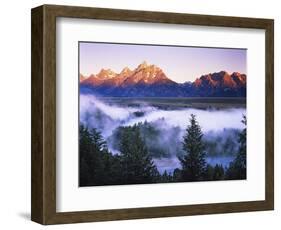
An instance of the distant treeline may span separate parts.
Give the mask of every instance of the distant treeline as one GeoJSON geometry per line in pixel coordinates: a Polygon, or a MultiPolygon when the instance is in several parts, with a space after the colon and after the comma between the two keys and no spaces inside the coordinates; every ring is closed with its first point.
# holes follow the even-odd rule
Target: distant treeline
{"type": "Polygon", "coordinates": [[[118,135],[120,139],[118,148],[121,153],[113,154],[108,150],[107,144],[98,130],[94,128],[89,129],[81,124],[79,131],[79,186],[135,184],[178,182],[205,181],[224,180],[246,179],[246,119],[245,115],[242,121],[245,127],[241,132],[238,139],[239,147],[235,158],[227,168],[219,164],[212,166],[206,162],[205,144],[202,140],[203,136],[200,125],[196,119],[195,115],[191,115],[189,125],[187,126],[181,147],[184,153],[183,156],[178,156],[181,163],[181,168],[177,168],[171,173],[164,172],[160,174],[152,159],[141,133],[141,125],[137,124],[130,126],[120,127],[118,135]]]}
{"type": "MultiPolygon", "coordinates": [[[[187,153],[183,149],[182,144],[183,136],[181,128],[178,126],[172,126],[166,125],[166,122],[164,118],[160,118],[155,122],[147,122],[146,120],[143,122],[139,122],[135,125],[139,128],[142,140],[144,141],[148,151],[150,155],[153,159],[170,158],[175,156],[179,158],[187,153]]],[[[235,155],[238,151],[239,145],[237,138],[241,130],[233,128],[227,128],[229,129],[224,129],[218,132],[214,132],[210,131],[205,133],[202,139],[204,146],[204,150],[206,154],[206,157],[213,157],[224,156],[235,157],[235,155]]],[[[110,148],[115,150],[119,152],[120,143],[122,139],[122,135],[124,131],[124,126],[118,126],[107,139],[107,143],[110,148]]]]}

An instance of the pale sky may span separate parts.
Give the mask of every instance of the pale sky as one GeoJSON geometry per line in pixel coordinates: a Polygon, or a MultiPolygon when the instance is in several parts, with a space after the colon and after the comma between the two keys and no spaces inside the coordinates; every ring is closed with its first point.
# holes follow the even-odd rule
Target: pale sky
{"type": "Polygon", "coordinates": [[[218,72],[224,70],[230,73],[235,72],[246,73],[247,49],[241,49],[218,48],[190,47],[168,46],[146,45],[125,44],[103,43],[79,42],[79,53],[80,73],[86,76],[93,74],[97,74],[102,68],[106,69],[110,69],[117,73],[118,73],[126,66],[132,70],[145,60],[149,64],[154,64],[161,68],[167,76],[167,77],[176,82],[180,83],[188,81],[193,81],[202,75],[209,73],[218,72]]]}

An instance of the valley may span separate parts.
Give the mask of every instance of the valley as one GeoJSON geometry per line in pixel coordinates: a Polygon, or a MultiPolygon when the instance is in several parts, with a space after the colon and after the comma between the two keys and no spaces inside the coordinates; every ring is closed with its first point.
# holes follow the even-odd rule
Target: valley
{"type": "Polygon", "coordinates": [[[100,99],[110,105],[115,105],[129,107],[140,107],[146,105],[155,107],[160,109],[169,110],[184,108],[210,109],[236,108],[246,108],[246,98],[238,97],[133,97],[135,98],[127,97],[102,97],[100,99]]]}

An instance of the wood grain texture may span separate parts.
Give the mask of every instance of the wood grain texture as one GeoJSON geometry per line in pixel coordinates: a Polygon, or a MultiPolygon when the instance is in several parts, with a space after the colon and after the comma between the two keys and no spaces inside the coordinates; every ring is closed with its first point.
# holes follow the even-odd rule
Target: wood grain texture
{"type": "Polygon", "coordinates": [[[274,22],[273,20],[268,23],[266,30],[266,40],[265,65],[266,69],[265,75],[266,79],[265,80],[266,84],[265,86],[266,96],[265,100],[266,104],[266,115],[265,128],[266,132],[265,137],[265,148],[266,170],[265,174],[266,182],[266,201],[270,204],[272,209],[274,209],[274,22]]]}
{"type": "Polygon", "coordinates": [[[265,19],[214,16],[172,13],[135,11],[81,7],[46,5],[32,9],[32,125],[32,205],[31,216],[32,220],[42,224],[53,224],[131,219],[207,214],[268,210],[272,210],[274,206],[274,91],[273,69],[274,61],[273,20],[265,19]],[[161,23],[197,25],[265,29],[266,33],[266,108],[266,176],[266,185],[265,192],[267,198],[263,201],[239,202],[210,204],[175,206],[123,209],[96,211],[69,212],[57,213],[56,208],[56,21],[56,17],[66,17],[92,19],[117,20],[136,22],[161,23]]]}
{"type": "Polygon", "coordinates": [[[31,50],[32,54],[31,61],[32,66],[31,79],[32,77],[31,84],[32,84],[31,89],[32,90],[31,95],[32,104],[31,109],[31,125],[32,135],[31,142],[32,140],[31,149],[32,153],[31,158],[31,219],[39,223],[43,223],[43,209],[44,205],[43,200],[43,159],[42,161],[43,153],[43,6],[32,11],[32,23],[31,27],[32,39],[32,43],[31,50]]]}

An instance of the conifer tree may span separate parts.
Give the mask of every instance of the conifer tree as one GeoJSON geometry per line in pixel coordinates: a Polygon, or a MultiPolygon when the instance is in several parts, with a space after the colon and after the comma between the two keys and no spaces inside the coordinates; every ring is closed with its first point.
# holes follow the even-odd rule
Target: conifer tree
{"type": "Polygon", "coordinates": [[[90,162],[92,162],[92,158],[90,154],[89,154],[92,150],[92,141],[88,129],[86,128],[82,125],[80,125],[79,130],[79,185],[82,186],[90,185],[91,179],[91,171],[90,162]]]}
{"type": "Polygon", "coordinates": [[[247,131],[246,127],[247,123],[246,117],[244,114],[241,122],[245,125],[245,127],[241,132],[239,135],[238,141],[240,145],[239,144],[239,149],[236,157],[233,162],[231,162],[229,167],[226,173],[227,179],[246,179],[246,145],[247,139],[246,141],[247,135],[247,131]]]}
{"type": "Polygon", "coordinates": [[[185,155],[179,159],[181,163],[182,167],[182,179],[185,181],[199,181],[204,179],[204,177],[206,170],[206,165],[204,147],[202,140],[203,134],[200,126],[196,120],[196,116],[192,114],[191,113],[190,124],[187,128],[183,140],[183,149],[185,153],[185,155]]]}
{"type": "Polygon", "coordinates": [[[213,180],[223,180],[224,178],[224,169],[222,165],[220,165],[216,164],[214,168],[213,175],[212,181],[213,180]]]}
{"type": "Polygon", "coordinates": [[[80,125],[79,134],[79,182],[80,186],[103,185],[106,183],[106,176],[110,170],[105,170],[106,164],[105,158],[106,159],[113,157],[108,151],[106,143],[103,138],[100,132],[94,128],[90,130],[82,125],[80,125]]]}
{"type": "Polygon", "coordinates": [[[123,179],[125,184],[133,184],[148,183],[152,183],[159,175],[156,167],[150,156],[142,137],[141,136],[139,127],[136,125],[133,126],[123,127],[120,144],[120,157],[123,179]]]}

